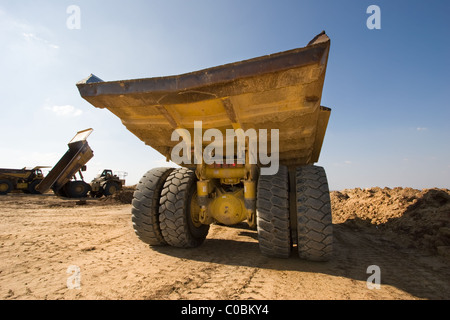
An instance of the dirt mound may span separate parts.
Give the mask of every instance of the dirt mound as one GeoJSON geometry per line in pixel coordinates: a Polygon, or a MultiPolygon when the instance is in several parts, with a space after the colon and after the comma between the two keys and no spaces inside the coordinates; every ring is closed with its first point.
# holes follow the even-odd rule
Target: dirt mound
{"type": "Polygon", "coordinates": [[[112,197],[115,201],[126,204],[131,204],[133,199],[133,194],[136,188],[137,187],[134,186],[130,187],[125,187],[119,192],[115,193],[112,197]]]}
{"type": "Polygon", "coordinates": [[[133,194],[136,188],[136,186],[125,186],[118,192],[117,192],[111,196],[103,198],[104,203],[111,204],[131,204],[133,199],[133,194]]]}
{"type": "Polygon", "coordinates": [[[420,190],[409,188],[375,188],[363,189],[357,188],[331,192],[331,200],[333,211],[333,223],[344,223],[350,226],[360,228],[376,227],[379,231],[387,231],[383,234],[392,238],[397,238],[399,245],[417,248],[424,248],[436,253],[448,256],[450,252],[450,189],[426,189],[420,190]]]}

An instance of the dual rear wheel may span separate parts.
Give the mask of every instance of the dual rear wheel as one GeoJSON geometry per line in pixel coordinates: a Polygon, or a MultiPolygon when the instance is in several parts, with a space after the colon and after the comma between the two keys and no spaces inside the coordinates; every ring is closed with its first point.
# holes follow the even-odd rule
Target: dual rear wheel
{"type": "Polygon", "coordinates": [[[177,169],[165,168],[157,168],[149,171],[144,175],[140,181],[134,194],[132,213],[132,220],[135,232],[142,241],[153,246],[169,245],[177,247],[190,248],[199,246],[205,239],[209,230],[209,225],[203,225],[195,222],[195,211],[199,209],[195,205],[196,193],[196,183],[197,179],[194,172],[186,168],[177,169]]]}
{"type": "MultiPolygon", "coordinates": [[[[265,255],[272,257],[289,258],[295,243],[300,257],[311,261],[325,261],[331,258],[332,250],[332,227],[331,210],[328,185],[324,169],[316,166],[305,166],[296,169],[294,174],[289,175],[288,167],[280,166],[279,172],[272,176],[260,176],[257,189],[257,226],[260,251],[265,255]]],[[[196,203],[196,185],[197,179],[194,172],[186,168],[175,169],[169,168],[156,168],[147,172],[140,181],[134,194],[132,205],[132,220],[135,232],[142,241],[152,246],[168,245],[185,248],[198,247],[205,239],[209,230],[209,226],[200,224],[197,219],[199,209],[196,203]]]]}
{"type": "Polygon", "coordinates": [[[290,256],[294,243],[296,243],[299,256],[304,259],[314,261],[326,261],[330,259],[332,254],[333,231],[330,198],[326,175],[323,167],[311,166],[298,167],[290,176],[287,167],[281,166],[277,174],[272,176],[263,176],[259,177],[257,200],[257,225],[260,250],[264,254],[271,257],[286,258],[290,256]],[[290,196],[296,201],[290,202],[290,196]]]}

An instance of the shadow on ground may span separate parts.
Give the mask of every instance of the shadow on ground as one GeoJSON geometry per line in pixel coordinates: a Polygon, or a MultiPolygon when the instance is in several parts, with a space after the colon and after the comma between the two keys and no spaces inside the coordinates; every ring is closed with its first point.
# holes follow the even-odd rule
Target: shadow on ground
{"type": "MultiPolygon", "coordinates": [[[[409,293],[419,298],[428,299],[450,299],[450,273],[446,258],[418,248],[409,248],[398,244],[395,240],[395,235],[390,234],[387,238],[383,233],[390,229],[388,225],[383,228],[370,227],[366,228],[361,227],[366,221],[356,219],[343,223],[334,225],[334,252],[332,260],[328,262],[312,262],[299,259],[296,252],[297,248],[294,246],[289,259],[280,259],[265,257],[260,253],[257,241],[257,232],[246,227],[245,223],[235,227],[238,235],[238,240],[209,238],[199,247],[191,249],[183,249],[171,247],[152,247],[158,252],[180,258],[228,265],[275,270],[319,273],[362,281],[366,281],[371,274],[367,272],[367,268],[372,265],[380,266],[381,273],[381,284],[393,286],[409,293]]],[[[397,219],[394,224],[400,224],[397,219]]]]}

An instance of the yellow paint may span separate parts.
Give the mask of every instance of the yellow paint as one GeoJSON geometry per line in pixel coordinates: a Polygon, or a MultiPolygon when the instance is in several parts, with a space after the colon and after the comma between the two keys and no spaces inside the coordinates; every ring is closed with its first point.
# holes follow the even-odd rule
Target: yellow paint
{"type": "Polygon", "coordinates": [[[241,222],[247,219],[247,213],[244,205],[242,188],[240,190],[234,193],[225,193],[215,197],[213,201],[209,205],[207,211],[210,216],[217,221],[224,224],[229,225],[233,225],[241,222]]]}
{"type": "Polygon", "coordinates": [[[244,181],[244,198],[247,199],[252,200],[256,199],[256,185],[254,181],[244,181]]]}

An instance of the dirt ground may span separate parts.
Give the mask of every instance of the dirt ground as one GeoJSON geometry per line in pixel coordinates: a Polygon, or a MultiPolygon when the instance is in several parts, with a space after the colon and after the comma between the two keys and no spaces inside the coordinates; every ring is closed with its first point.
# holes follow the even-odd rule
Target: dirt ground
{"type": "Polygon", "coordinates": [[[206,241],[201,247],[187,250],[170,247],[149,248],[135,236],[131,221],[130,193],[108,200],[88,200],[86,204],[59,199],[53,195],[38,195],[12,194],[0,197],[0,299],[132,299],[173,300],[177,299],[228,300],[256,299],[262,300],[321,299],[450,299],[450,190],[434,189],[428,190],[373,188],[345,190],[331,193],[335,239],[333,260],[325,263],[314,263],[298,259],[294,251],[290,259],[276,259],[264,257],[259,251],[256,232],[247,228],[245,223],[232,227],[212,225],[206,241]],[[373,272],[367,268],[374,265],[379,266],[380,289],[368,289],[367,282],[373,272]]]}

